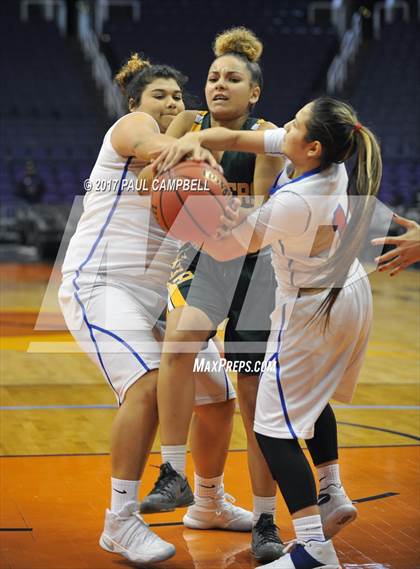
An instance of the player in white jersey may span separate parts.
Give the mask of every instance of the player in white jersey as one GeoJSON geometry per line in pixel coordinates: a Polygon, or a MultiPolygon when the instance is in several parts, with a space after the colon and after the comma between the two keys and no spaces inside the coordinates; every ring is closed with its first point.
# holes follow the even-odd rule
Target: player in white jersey
{"type": "MultiPolygon", "coordinates": [[[[182,91],[187,78],[168,66],[152,65],[135,54],[116,77],[126,96],[130,112],[115,123],[107,132],[89,180],[90,188],[84,199],[84,210],[70,244],[62,267],[63,279],[59,294],[60,303],[68,327],[77,341],[102,371],[115,394],[119,405],[111,434],[112,486],[111,507],[106,513],[100,544],[105,550],[121,554],[132,562],[161,561],[172,556],[176,549],[152,532],[139,515],[138,493],[140,480],[155,436],[158,422],[156,394],[156,383],[160,357],[160,341],[163,333],[159,318],[166,305],[166,282],[179,245],[161,230],[150,213],[150,195],[139,190],[138,175],[147,164],[152,153],[164,148],[172,139],[164,134],[171,121],[184,107],[182,91]]],[[[208,501],[219,514],[217,526],[240,531],[251,529],[252,514],[227,502],[223,488],[223,472],[233,421],[235,392],[224,371],[196,374],[195,411],[191,444],[198,480],[204,485],[211,485],[217,477],[217,493],[208,501]]],[[[191,504],[194,496],[185,492],[167,505],[168,510],[191,504]]],[[[219,359],[219,353],[211,341],[202,356],[212,362],[219,359]]],[[[218,167],[210,153],[205,149],[203,158],[218,167]]],[[[176,473],[167,465],[167,474],[175,479],[176,473]]]]}
{"type": "MultiPolygon", "coordinates": [[[[232,131],[218,128],[187,135],[166,150],[154,165],[158,171],[171,167],[198,143],[213,150],[231,149],[259,153],[282,153],[289,159],[274,186],[269,201],[231,231],[222,232],[223,240],[208,239],[203,248],[219,261],[226,261],[270,244],[277,281],[276,308],[272,315],[272,329],[265,360],[275,362],[275,371],[270,368],[261,373],[254,427],[257,438],[271,471],[279,486],[293,519],[297,540],[285,556],[265,566],[274,569],[339,569],[339,562],[328,533],[331,529],[328,519],[321,520],[320,511],[327,502],[348,510],[350,516],[353,506],[347,501],[340,482],[337,458],[316,464],[321,480],[321,500],[318,508],[315,481],[309,465],[298,442],[298,438],[317,439],[318,419],[326,410],[330,397],[346,402],[351,400],[364,357],[372,319],[372,300],[368,279],[357,258],[370,222],[373,203],[367,196],[375,196],[379,188],[382,168],[379,147],[373,134],[359,123],[352,108],[337,99],[322,97],[304,106],[283,129],[261,133],[232,131]],[[358,157],[350,183],[343,162],[356,153],[358,157]],[[359,195],[358,200],[349,202],[348,189],[359,195]]],[[[333,424],[326,419],[319,448],[310,448],[311,456],[334,456],[334,449],[325,451],[334,441],[333,424]]]]}

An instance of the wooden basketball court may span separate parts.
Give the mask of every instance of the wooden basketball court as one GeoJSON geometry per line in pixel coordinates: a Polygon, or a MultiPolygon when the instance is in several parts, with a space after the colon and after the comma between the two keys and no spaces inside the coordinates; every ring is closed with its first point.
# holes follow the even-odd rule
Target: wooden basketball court
{"type": "MultiPolygon", "coordinates": [[[[114,398],[98,371],[85,355],[78,352],[68,332],[58,329],[61,320],[56,308],[44,298],[52,268],[45,265],[2,265],[1,316],[2,334],[1,355],[0,510],[1,569],[104,569],[129,566],[120,557],[101,551],[97,542],[102,529],[104,509],[108,506],[110,462],[108,454],[108,438],[115,407],[114,398]],[[42,306],[42,315],[41,330],[33,330],[42,306]]],[[[419,273],[407,271],[396,278],[375,274],[371,279],[374,292],[375,323],[362,376],[353,406],[335,405],[338,422],[342,476],[351,499],[359,502],[359,519],[334,540],[344,569],[420,569],[419,424],[419,273]]],[[[194,531],[182,527],[183,510],[172,513],[145,516],[147,520],[164,539],[177,545],[177,555],[170,560],[151,567],[174,569],[248,569],[257,566],[249,552],[250,535],[217,531],[194,531]]],[[[245,439],[240,417],[237,413],[225,477],[226,491],[234,495],[240,505],[251,509],[251,494],[246,464],[245,439]]],[[[151,466],[160,464],[157,440],[142,483],[141,494],[148,493],[156,477],[156,470],[151,466]]],[[[277,522],[285,540],[292,538],[291,521],[280,497],[277,522]]],[[[192,465],[189,458],[188,471],[192,476],[192,465]]],[[[48,290],[54,292],[54,280],[48,290]]]]}

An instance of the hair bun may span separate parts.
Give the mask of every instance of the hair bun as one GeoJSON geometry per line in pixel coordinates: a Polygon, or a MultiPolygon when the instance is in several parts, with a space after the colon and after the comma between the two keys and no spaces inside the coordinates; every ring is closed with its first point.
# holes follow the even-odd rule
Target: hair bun
{"type": "Polygon", "coordinates": [[[218,35],[215,40],[213,46],[213,51],[217,58],[228,53],[236,53],[244,55],[250,62],[257,62],[262,54],[263,48],[263,44],[252,31],[244,27],[236,27],[227,30],[218,35]]]}
{"type": "Polygon", "coordinates": [[[142,59],[138,53],[133,53],[130,58],[123,66],[120,70],[115,76],[115,80],[120,87],[123,92],[126,87],[136,74],[146,68],[151,66],[150,61],[146,59],[142,59]]]}

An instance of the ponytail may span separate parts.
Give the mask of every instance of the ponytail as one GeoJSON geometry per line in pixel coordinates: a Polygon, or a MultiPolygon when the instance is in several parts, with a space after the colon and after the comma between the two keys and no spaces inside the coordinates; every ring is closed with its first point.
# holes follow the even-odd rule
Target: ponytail
{"type": "Polygon", "coordinates": [[[356,160],[349,178],[348,194],[361,197],[350,202],[351,210],[351,217],[341,237],[340,243],[334,253],[325,263],[322,278],[314,284],[314,287],[332,288],[310,321],[324,319],[324,332],[329,324],[331,311],[354,261],[358,257],[370,226],[375,204],[374,196],[378,194],[382,173],[382,162],[379,144],[373,133],[366,127],[360,124],[353,109],[344,102],[328,97],[322,97],[314,101],[311,116],[307,124],[307,141],[317,140],[322,144],[321,168],[327,168],[333,163],[344,162],[355,154],[356,160]]]}

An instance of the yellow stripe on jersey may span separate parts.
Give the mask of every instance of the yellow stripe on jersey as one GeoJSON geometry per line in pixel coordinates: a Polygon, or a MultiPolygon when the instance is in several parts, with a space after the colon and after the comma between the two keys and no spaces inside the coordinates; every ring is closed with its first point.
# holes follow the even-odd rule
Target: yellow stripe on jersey
{"type": "Polygon", "coordinates": [[[266,122],[266,120],[261,118],[256,121],[256,122],[251,128],[250,130],[258,130],[260,126],[266,122]]]}
{"type": "Polygon", "coordinates": [[[167,286],[168,290],[170,299],[174,308],[182,307],[186,305],[186,301],[177,285],[169,283],[168,284],[167,286]]]}
{"type": "Polygon", "coordinates": [[[194,122],[190,130],[192,132],[200,131],[202,126],[202,122],[204,118],[208,113],[208,111],[199,111],[195,118],[194,122]]]}

